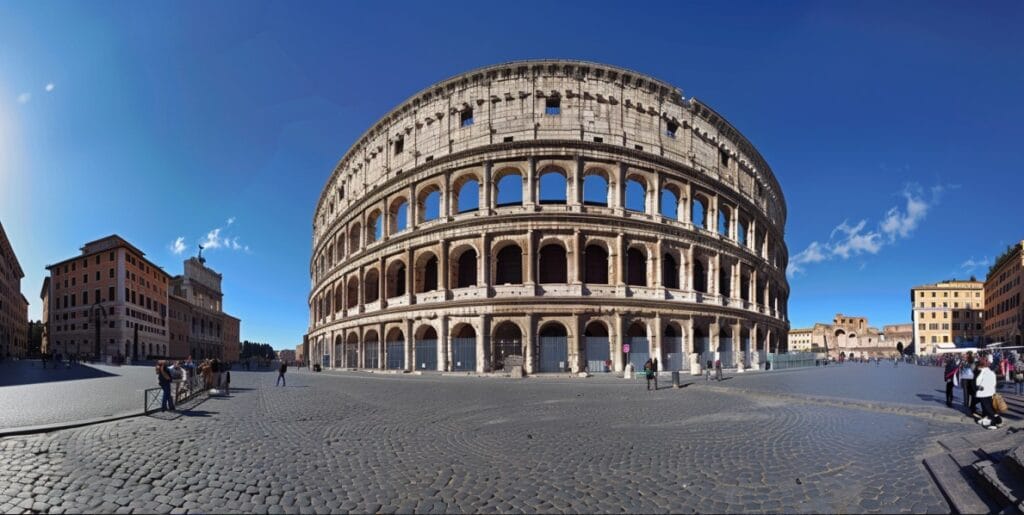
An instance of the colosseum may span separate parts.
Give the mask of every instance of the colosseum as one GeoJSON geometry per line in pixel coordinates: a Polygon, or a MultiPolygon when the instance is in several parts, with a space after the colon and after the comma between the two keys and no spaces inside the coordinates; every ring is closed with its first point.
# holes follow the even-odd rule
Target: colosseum
{"type": "Polygon", "coordinates": [[[669,84],[630,70],[590,62],[541,60],[487,66],[438,82],[401,103],[365,132],[340,160],[322,191],[314,215],[308,344],[313,361],[332,368],[534,373],[619,372],[658,356],[662,369],[699,374],[707,360],[721,358],[725,367],[758,368],[767,353],[784,350],[788,328],[784,196],[770,168],[749,140],[714,110],[669,84]]]}

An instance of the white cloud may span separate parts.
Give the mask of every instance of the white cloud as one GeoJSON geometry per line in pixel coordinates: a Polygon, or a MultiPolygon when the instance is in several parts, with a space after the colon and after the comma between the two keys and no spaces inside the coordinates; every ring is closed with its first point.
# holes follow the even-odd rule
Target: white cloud
{"type": "Polygon", "coordinates": [[[234,217],[230,217],[227,221],[227,225],[231,225],[235,222],[236,218],[234,217]]]}
{"type": "Polygon", "coordinates": [[[170,246],[171,251],[176,255],[180,255],[185,251],[186,247],[184,241],[184,236],[179,236],[170,246]]]}
{"type": "MultiPolygon", "coordinates": [[[[887,245],[895,243],[897,240],[909,238],[926,217],[929,210],[940,202],[942,194],[947,188],[941,185],[931,187],[931,198],[927,200],[921,187],[913,184],[908,184],[902,193],[906,203],[902,208],[898,206],[888,209],[877,228],[867,230],[867,220],[862,220],[851,226],[846,220],[834,228],[826,242],[813,241],[807,248],[791,258],[787,272],[791,276],[804,272],[806,265],[840,258],[844,260],[866,254],[873,255],[877,254],[887,245]]],[[[860,269],[866,268],[866,263],[862,263],[860,269]]]]}
{"type": "Polygon", "coordinates": [[[226,220],[226,225],[222,227],[217,227],[208,231],[199,243],[205,250],[222,249],[249,252],[248,245],[243,244],[239,236],[225,234],[236,221],[236,217],[231,217],[226,220]]]}
{"type": "Polygon", "coordinates": [[[200,245],[205,249],[214,249],[218,248],[222,246],[222,241],[220,237],[221,228],[215,228],[207,233],[205,239],[201,241],[200,245]]]}
{"type": "Polygon", "coordinates": [[[20,94],[17,98],[17,102],[20,104],[25,104],[29,102],[31,98],[31,93],[27,92],[25,92],[20,94]]]}
{"type": "Polygon", "coordinates": [[[55,84],[51,82],[51,83],[46,84],[45,88],[44,88],[46,92],[52,92],[55,88],[55,84]]]}
{"type": "Polygon", "coordinates": [[[961,268],[965,273],[969,273],[975,270],[980,269],[984,269],[992,264],[990,260],[987,256],[980,260],[975,260],[973,256],[961,264],[961,268]]]}

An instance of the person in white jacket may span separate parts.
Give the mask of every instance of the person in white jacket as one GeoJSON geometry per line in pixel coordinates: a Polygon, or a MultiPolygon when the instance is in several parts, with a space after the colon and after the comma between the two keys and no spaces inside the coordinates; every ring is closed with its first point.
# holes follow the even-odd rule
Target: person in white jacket
{"type": "Polygon", "coordinates": [[[1002,418],[995,412],[992,400],[993,395],[996,393],[997,379],[995,374],[991,369],[991,359],[989,355],[984,355],[980,357],[980,369],[975,380],[977,395],[982,407],[983,413],[983,417],[977,422],[989,429],[998,429],[1002,423],[1002,418]]]}

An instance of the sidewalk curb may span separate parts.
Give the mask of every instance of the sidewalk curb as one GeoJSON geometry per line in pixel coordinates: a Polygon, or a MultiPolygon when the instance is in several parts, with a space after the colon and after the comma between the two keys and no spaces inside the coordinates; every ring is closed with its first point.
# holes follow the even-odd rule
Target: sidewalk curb
{"type": "Polygon", "coordinates": [[[25,426],[0,430],[0,439],[15,436],[20,436],[40,434],[69,429],[117,421],[136,417],[145,416],[145,412],[137,412],[105,417],[100,417],[70,422],[64,422],[31,426],[25,426]]]}

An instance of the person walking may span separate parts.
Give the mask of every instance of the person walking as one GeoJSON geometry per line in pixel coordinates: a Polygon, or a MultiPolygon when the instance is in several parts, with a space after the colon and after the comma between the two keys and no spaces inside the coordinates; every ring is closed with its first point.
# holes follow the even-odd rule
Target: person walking
{"type": "Polygon", "coordinates": [[[224,380],[225,394],[230,396],[230,383],[231,377],[230,370],[231,366],[227,366],[224,372],[224,380]]]}
{"type": "Polygon", "coordinates": [[[711,359],[707,360],[705,369],[706,371],[706,382],[710,382],[712,372],[713,364],[711,359]]]}
{"type": "Polygon", "coordinates": [[[648,359],[645,363],[643,367],[646,379],[647,386],[647,390],[650,391],[651,389],[651,382],[654,377],[653,366],[652,360],[648,359]]]}
{"type": "Polygon", "coordinates": [[[175,409],[173,398],[171,394],[171,389],[172,377],[166,362],[163,360],[157,361],[156,370],[159,385],[162,390],[163,394],[161,407],[161,411],[167,411],[168,409],[173,412],[175,409]]]}
{"type": "Polygon", "coordinates": [[[277,379],[277,385],[282,385],[286,387],[285,374],[287,370],[287,363],[282,362],[279,368],[279,375],[277,379]]]}
{"type": "Polygon", "coordinates": [[[658,379],[659,365],[659,361],[656,356],[652,361],[653,378],[656,391],[658,388],[658,379]]]}
{"type": "Polygon", "coordinates": [[[973,414],[974,382],[974,358],[972,353],[968,352],[965,359],[960,368],[960,382],[962,389],[964,402],[964,406],[967,410],[969,414],[973,414]]]}
{"type": "Polygon", "coordinates": [[[715,359],[715,369],[716,381],[723,381],[723,373],[721,359],[715,359]]]}
{"type": "Polygon", "coordinates": [[[976,395],[981,404],[983,416],[977,422],[988,429],[998,429],[1002,423],[1002,417],[995,411],[992,398],[996,391],[997,384],[995,372],[991,368],[991,362],[990,358],[987,354],[980,356],[979,362],[979,368],[976,378],[976,395]]]}
{"type": "Polygon", "coordinates": [[[948,356],[946,362],[944,373],[944,377],[946,385],[946,403],[947,407],[952,407],[954,395],[953,396],[954,384],[959,372],[957,364],[952,356],[948,356]]]}

